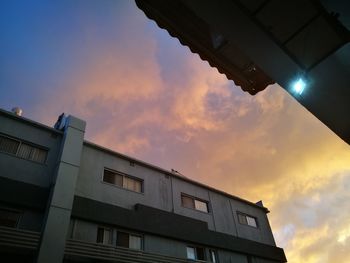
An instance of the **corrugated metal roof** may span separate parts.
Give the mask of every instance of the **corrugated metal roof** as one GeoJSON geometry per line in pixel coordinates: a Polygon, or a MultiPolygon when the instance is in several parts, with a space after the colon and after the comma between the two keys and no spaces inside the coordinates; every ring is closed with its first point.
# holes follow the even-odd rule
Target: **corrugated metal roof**
{"type": "Polygon", "coordinates": [[[143,10],[147,17],[155,21],[159,27],[167,30],[171,36],[178,38],[181,44],[189,47],[192,52],[198,54],[201,58],[209,63],[213,67],[217,68],[219,72],[226,75],[228,79],[233,80],[237,86],[241,86],[242,90],[248,92],[253,95],[264,89],[269,85],[275,82],[266,74],[233,42],[227,39],[208,25],[204,20],[199,17],[181,1],[144,0],[137,0],[136,2],[139,8],[143,10]]]}

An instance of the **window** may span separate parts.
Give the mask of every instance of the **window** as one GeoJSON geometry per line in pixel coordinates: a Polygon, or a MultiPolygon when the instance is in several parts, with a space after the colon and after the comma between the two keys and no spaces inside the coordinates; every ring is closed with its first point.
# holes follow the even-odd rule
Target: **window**
{"type": "Polygon", "coordinates": [[[129,248],[134,249],[141,250],[141,238],[140,236],[130,235],[129,238],[129,248]]]}
{"type": "Polygon", "coordinates": [[[128,233],[120,232],[118,230],[117,235],[117,241],[116,245],[121,247],[125,247],[128,248],[129,246],[129,235],[128,233]]]}
{"type": "Polygon", "coordinates": [[[247,225],[257,228],[257,219],[254,217],[244,214],[238,212],[238,219],[239,223],[246,225],[247,225]]]}
{"type": "Polygon", "coordinates": [[[19,146],[20,144],[20,142],[9,138],[4,136],[0,136],[0,151],[12,154],[16,154],[19,146]]]}
{"type": "Polygon", "coordinates": [[[0,135],[0,151],[15,155],[21,158],[41,163],[45,163],[47,157],[47,153],[48,151],[29,144],[4,136],[0,135]]]}
{"type": "Polygon", "coordinates": [[[97,236],[97,243],[107,244],[111,244],[112,242],[112,229],[102,227],[98,227],[97,236]]]}
{"type": "Polygon", "coordinates": [[[204,248],[200,247],[187,246],[186,250],[187,252],[187,257],[188,259],[197,260],[205,260],[205,252],[204,248]]]}
{"type": "Polygon", "coordinates": [[[104,170],[104,174],[103,181],[109,183],[122,187],[123,187],[123,176],[107,170],[104,170]]]}
{"type": "Polygon", "coordinates": [[[142,240],[141,236],[129,234],[129,233],[118,231],[117,234],[117,240],[116,245],[122,247],[140,250],[142,249],[142,240]]]}
{"type": "Polygon", "coordinates": [[[129,190],[141,193],[143,191],[142,187],[143,181],[139,179],[133,178],[129,176],[119,172],[115,172],[110,170],[104,169],[103,181],[129,190]]]}
{"type": "Polygon", "coordinates": [[[209,249],[209,262],[217,263],[218,262],[217,255],[216,251],[211,249],[209,249]]]}
{"type": "Polygon", "coordinates": [[[207,203],[202,201],[196,200],[194,200],[195,204],[195,209],[201,211],[209,213],[208,212],[208,207],[207,203]]]}
{"type": "Polygon", "coordinates": [[[15,228],[17,227],[20,217],[21,214],[19,212],[5,209],[0,209],[0,226],[10,227],[15,228]]]}
{"type": "Polygon", "coordinates": [[[209,211],[208,206],[208,202],[206,201],[201,200],[197,199],[197,198],[182,194],[181,197],[182,206],[204,212],[208,213],[209,211]]]}
{"type": "Polygon", "coordinates": [[[195,209],[193,208],[195,208],[194,203],[194,199],[190,197],[182,195],[181,197],[182,201],[182,206],[189,208],[195,209]]]}

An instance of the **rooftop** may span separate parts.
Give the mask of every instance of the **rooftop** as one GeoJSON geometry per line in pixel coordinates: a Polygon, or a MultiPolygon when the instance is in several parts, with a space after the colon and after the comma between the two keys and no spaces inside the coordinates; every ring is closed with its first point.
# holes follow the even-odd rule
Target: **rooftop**
{"type": "MultiPolygon", "coordinates": [[[[89,141],[85,140],[84,143],[85,145],[118,157],[135,163],[142,166],[159,172],[190,183],[207,189],[214,192],[221,194],[238,201],[243,202],[250,205],[263,210],[267,213],[270,211],[265,207],[262,206],[262,202],[260,201],[256,203],[243,199],[225,192],[196,181],[177,173],[157,166],[143,161],[133,157],[123,154],[105,147],[101,146],[89,141]]],[[[0,110],[0,115],[5,115],[5,116],[38,128],[47,130],[48,131],[54,133],[62,134],[63,132],[59,130],[55,129],[51,127],[24,117],[15,115],[14,113],[1,109],[0,110]]]]}

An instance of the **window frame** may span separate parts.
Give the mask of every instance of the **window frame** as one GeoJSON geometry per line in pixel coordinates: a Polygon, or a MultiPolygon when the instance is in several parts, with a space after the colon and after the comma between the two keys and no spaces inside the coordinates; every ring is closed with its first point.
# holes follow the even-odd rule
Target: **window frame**
{"type": "Polygon", "coordinates": [[[140,178],[126,174],[122,172],[118,171],[105,167],[104,168],[102,174],[101,182],[105,184],[111,185],[118,188],[133,192],[133,193],[144,194],[144,180],[140,178]],[[121,186],[113,183],[108,182],[104,180],[105,172],[106,171],[112,173],[115,175],[118,175],[122,177],[122,181],[121,186]],[[132,180],[140,183],[140,191],[136,191],[132,189],[127,188],[125,184],[125,180],[124,178],[130,179],[132,180]]]}
{"type": "Polygon", "coordinates": [[[202,246],[200,246],[189,244],[191,245],[186,245],[186,259],[188,260],[199,261],[203,262],[207,261],[206,248],[202,246]],[[188,255],[188,249],[191,248],[194,250],[194,257],[196,258],[192,259],[194,258],[189,258],[188,255]],[[198,259],[198,249],[202,249],[203,251],[203,257],[205,258],[201,259],[198,259]]]}
{"type": "Polygon", "coordinates": [[[237,219],[239,224],[243,225],[248,226],[255,229],[259,229],[259,225],[257,217],[251,215],[238,211],[237,212],[237,219]],[[255,225],[256,226],[249,224],[248,219],[248,218],[254,219],[255,225]],[[240,217],[241,216],[245,218],[245,222],[241,222],[240,217]]]}
{"type": "Polygon", "coordinates": [[[215,263],[218,263],[219,262],[217,250],[209,248],[209,260],[208,258],[209,262],[215,263]],[[213,262],[213,257],[211,256],[214,256],[214,260],[213,262]]]}
{"type": "Polygon", "coordinates": [[[0,150],[0,152],[12,156],[25,160],[33,162],[40,164],[44,164],[44,166],[47,162],[49,151],[50,150],[46,147],[40,146],[35,144],[18,138],[12,137],[2,133],[0,133],[0,140],[2,136],[2,138],[4,138],[17,142],[18,144],[16,151],[16,153],[5,151],[0,150]],[[45,157],[42,161],[38,161],[34,159],[33,158],[33,153],[36,149],[37,150],[45,152],[45,157]],[[22,145],[30,146],[30,150],[29,157],[24,157],[19,155],[20,150],[22,145]]]}
{"type": "Polygon", "coordinates": [[[189,195],[185,193],[181,193],[180,200],[181,198],[181,206],[185,208],[201,212],[206,214],[210,214],[211,212],[210,206],[210,202],[206,200],[189,195]],[[196,201],[199,202],[206,204],[207,211],[202,211],[204,210],[198,209],[196,207],[196,201]],[[193,207],[189,207],[184,205],[183,198],[190,198],[193,202],[193,207]]]}
{"type": "Polygon", "coordinates": [[[112,245],[113,243],[113,228],[104,226],[97,226],[97,234],[96,243],[104,245],[112,245]],[[98,241],[99,237],[99,230],[102,229],[103,231],[103,235],[102,242],[100,242],[98,241]],[[110,234],[109,240],[106,244],[104,241],[105,241],[105,234],[108,230],[110,234]]]}

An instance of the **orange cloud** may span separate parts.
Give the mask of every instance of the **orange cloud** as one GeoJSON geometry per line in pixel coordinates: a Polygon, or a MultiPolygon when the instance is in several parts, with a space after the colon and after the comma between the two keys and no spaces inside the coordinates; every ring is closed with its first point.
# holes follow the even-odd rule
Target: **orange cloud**
{"type": "MultiPolygon", "coordinates": [[[[87,138],[96,143],[150,162],[168,169],[174,168],[186,176],[239,196],[255,201],[262,199],[272,212],[269,216],[278,244],[284,245],[289,262],[323,263],[348,262],[350,237],[348,213],[350,209],[348,190],[350,186],[350,148],[301,106],[276,84],[253,97],[243,92],[196,55],[192,54],[188,49],[177,44],[176,49],[165,52],[178,52],[180,56],[174,56],[175,65],[165,65],[160,60],[159,50],[168,47],[149,33],[147,21],[131,15],[120,34],[112,43],[96,43],[96,48],[64,88],[52,96],[52,100],[46,103],[57,105],[38,115],[41,121],[51,122],[62,110],[87,120],[87,138]]],[[[93,28],[88,27],[91,41],[95,41],[93,28]]],[[[153,30],[159,30],[153,23],[153,30]]]]}

